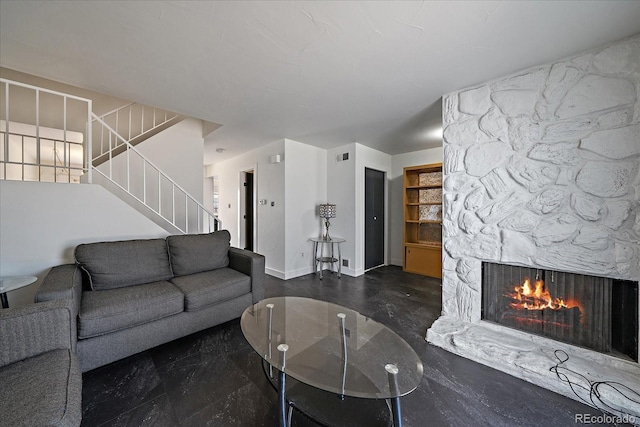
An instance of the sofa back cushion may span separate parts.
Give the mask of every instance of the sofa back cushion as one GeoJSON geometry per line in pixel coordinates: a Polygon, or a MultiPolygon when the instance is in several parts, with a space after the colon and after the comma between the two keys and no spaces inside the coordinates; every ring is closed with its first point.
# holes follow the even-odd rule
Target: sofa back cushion
{"type": "Polygon", "coordinates": [[[228,254],[230,246],[230,234],[226,229],[208,234],[186,235],[176,235],[167,237],[167,242],[172,270],[175,276],[180,276],[218,269],[229,266],[229,259],[228,254]]]}
{"type": "Polygon", "coordinates": [[[89,274],[92,290],[104,290],[136,285],[171,279],[173,277],[165,240],[161,239],[150,239],[146,240],[133,240],[84,244],[78,245],[75,250],[76,262],[89,274]]]}

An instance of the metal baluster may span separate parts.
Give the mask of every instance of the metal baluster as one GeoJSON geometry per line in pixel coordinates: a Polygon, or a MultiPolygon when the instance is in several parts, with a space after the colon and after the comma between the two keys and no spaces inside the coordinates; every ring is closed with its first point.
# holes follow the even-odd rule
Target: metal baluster
{"type": "MultiPolygon", "coordinates": [[[[63,137],[64,141],[63,146],[63,169],[67,164],[67,98],[66,95],[63,99],[63,127],[64,125],[63,133],[63,137]]],[[[68,183],[71,183],[70,154],[69,152],[69,159],[67,171],[68,171],[68,183]]],[[[69,151],[70,153],[70,146],[69,151]]]]}
{"type": "Polygon", "coordinates": [[[9,160],[9,86],[8,82],[5,82],[5,94],[6,92],[5,101],[5,136],[4,141],[5,139],[4,150],[5,153],[4,158],[4,165],[3,163],[4,172],[3,176],[6,181],[7,177],[7,164],[9,160]]]}
{"type": "MultiPolygon", "coordinates": [[[[41,147],[40,143],[39,124],[39,91],[40,90],[36,89],[36,158],[36,162],[38,165],[38,181],[41,181],[41,147]]],[[[23,173],[24,177],[24,158],[22,163],[23,173]]]]}
{"type": "Polygon", "coordinates": [[[127,190],[130,194],[130,169],[130,150],[128,146],[125,146],[126,151],[127,155],[126,154],[127,166],[126,168],[127,172],[127,190]]]}
{"type": "Polygon", "coordinates": [[[143,200],[145,205],[147,204],[146,201],[146,160],[143,159],[143,200]]]}

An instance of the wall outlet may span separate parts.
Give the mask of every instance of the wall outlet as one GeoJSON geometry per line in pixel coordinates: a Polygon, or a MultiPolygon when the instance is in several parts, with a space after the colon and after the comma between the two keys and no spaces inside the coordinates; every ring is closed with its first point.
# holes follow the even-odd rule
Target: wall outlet
{"type": "Polygon", "coordinates": [[[349,267],[349,259],[342,259],[342,266],[345,267],[349,267]]]}

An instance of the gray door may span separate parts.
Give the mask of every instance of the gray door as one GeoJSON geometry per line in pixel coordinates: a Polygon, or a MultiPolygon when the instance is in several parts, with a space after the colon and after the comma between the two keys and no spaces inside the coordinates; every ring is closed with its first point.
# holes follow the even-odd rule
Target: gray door
{"type": "Polygon", "coordinates": [[[384,246],[385,242],[384,235],[385,188],[385,173],[373,169],[365,168],[365,269],[370,269],[379,266],[384,265],[384,246]]]}

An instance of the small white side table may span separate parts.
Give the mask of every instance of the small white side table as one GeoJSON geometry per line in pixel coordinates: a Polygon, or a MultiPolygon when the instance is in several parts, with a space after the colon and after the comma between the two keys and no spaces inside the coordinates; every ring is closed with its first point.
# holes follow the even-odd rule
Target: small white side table
{"type": "Polygon", "coordinates": [[[323,277],[323,268],[324,264],[330,264],[332,271],[335,271],[333,266],[336,262],[338,264],[337,273],[339,279],[341,276],[341,269],[342,261],[340,248],[340,244],[345,242],[346,239],[334,237],[330,239],[316,238],[309,238],[314,244],[314,257],[315,269],[321,281],[323,277]],[[335,255],[334,244],[337,248],[337,259],[335,255]]]}
{"type": "Polygon", "coordinates": [[[7,297],[6,293],[10,291],[15,290],[34,283],[38,278],[34,276],[7,276],[5,277],[0,277],[0,297],[2,305],[2,308],[8,308],[9,306],[7,297]]]}

